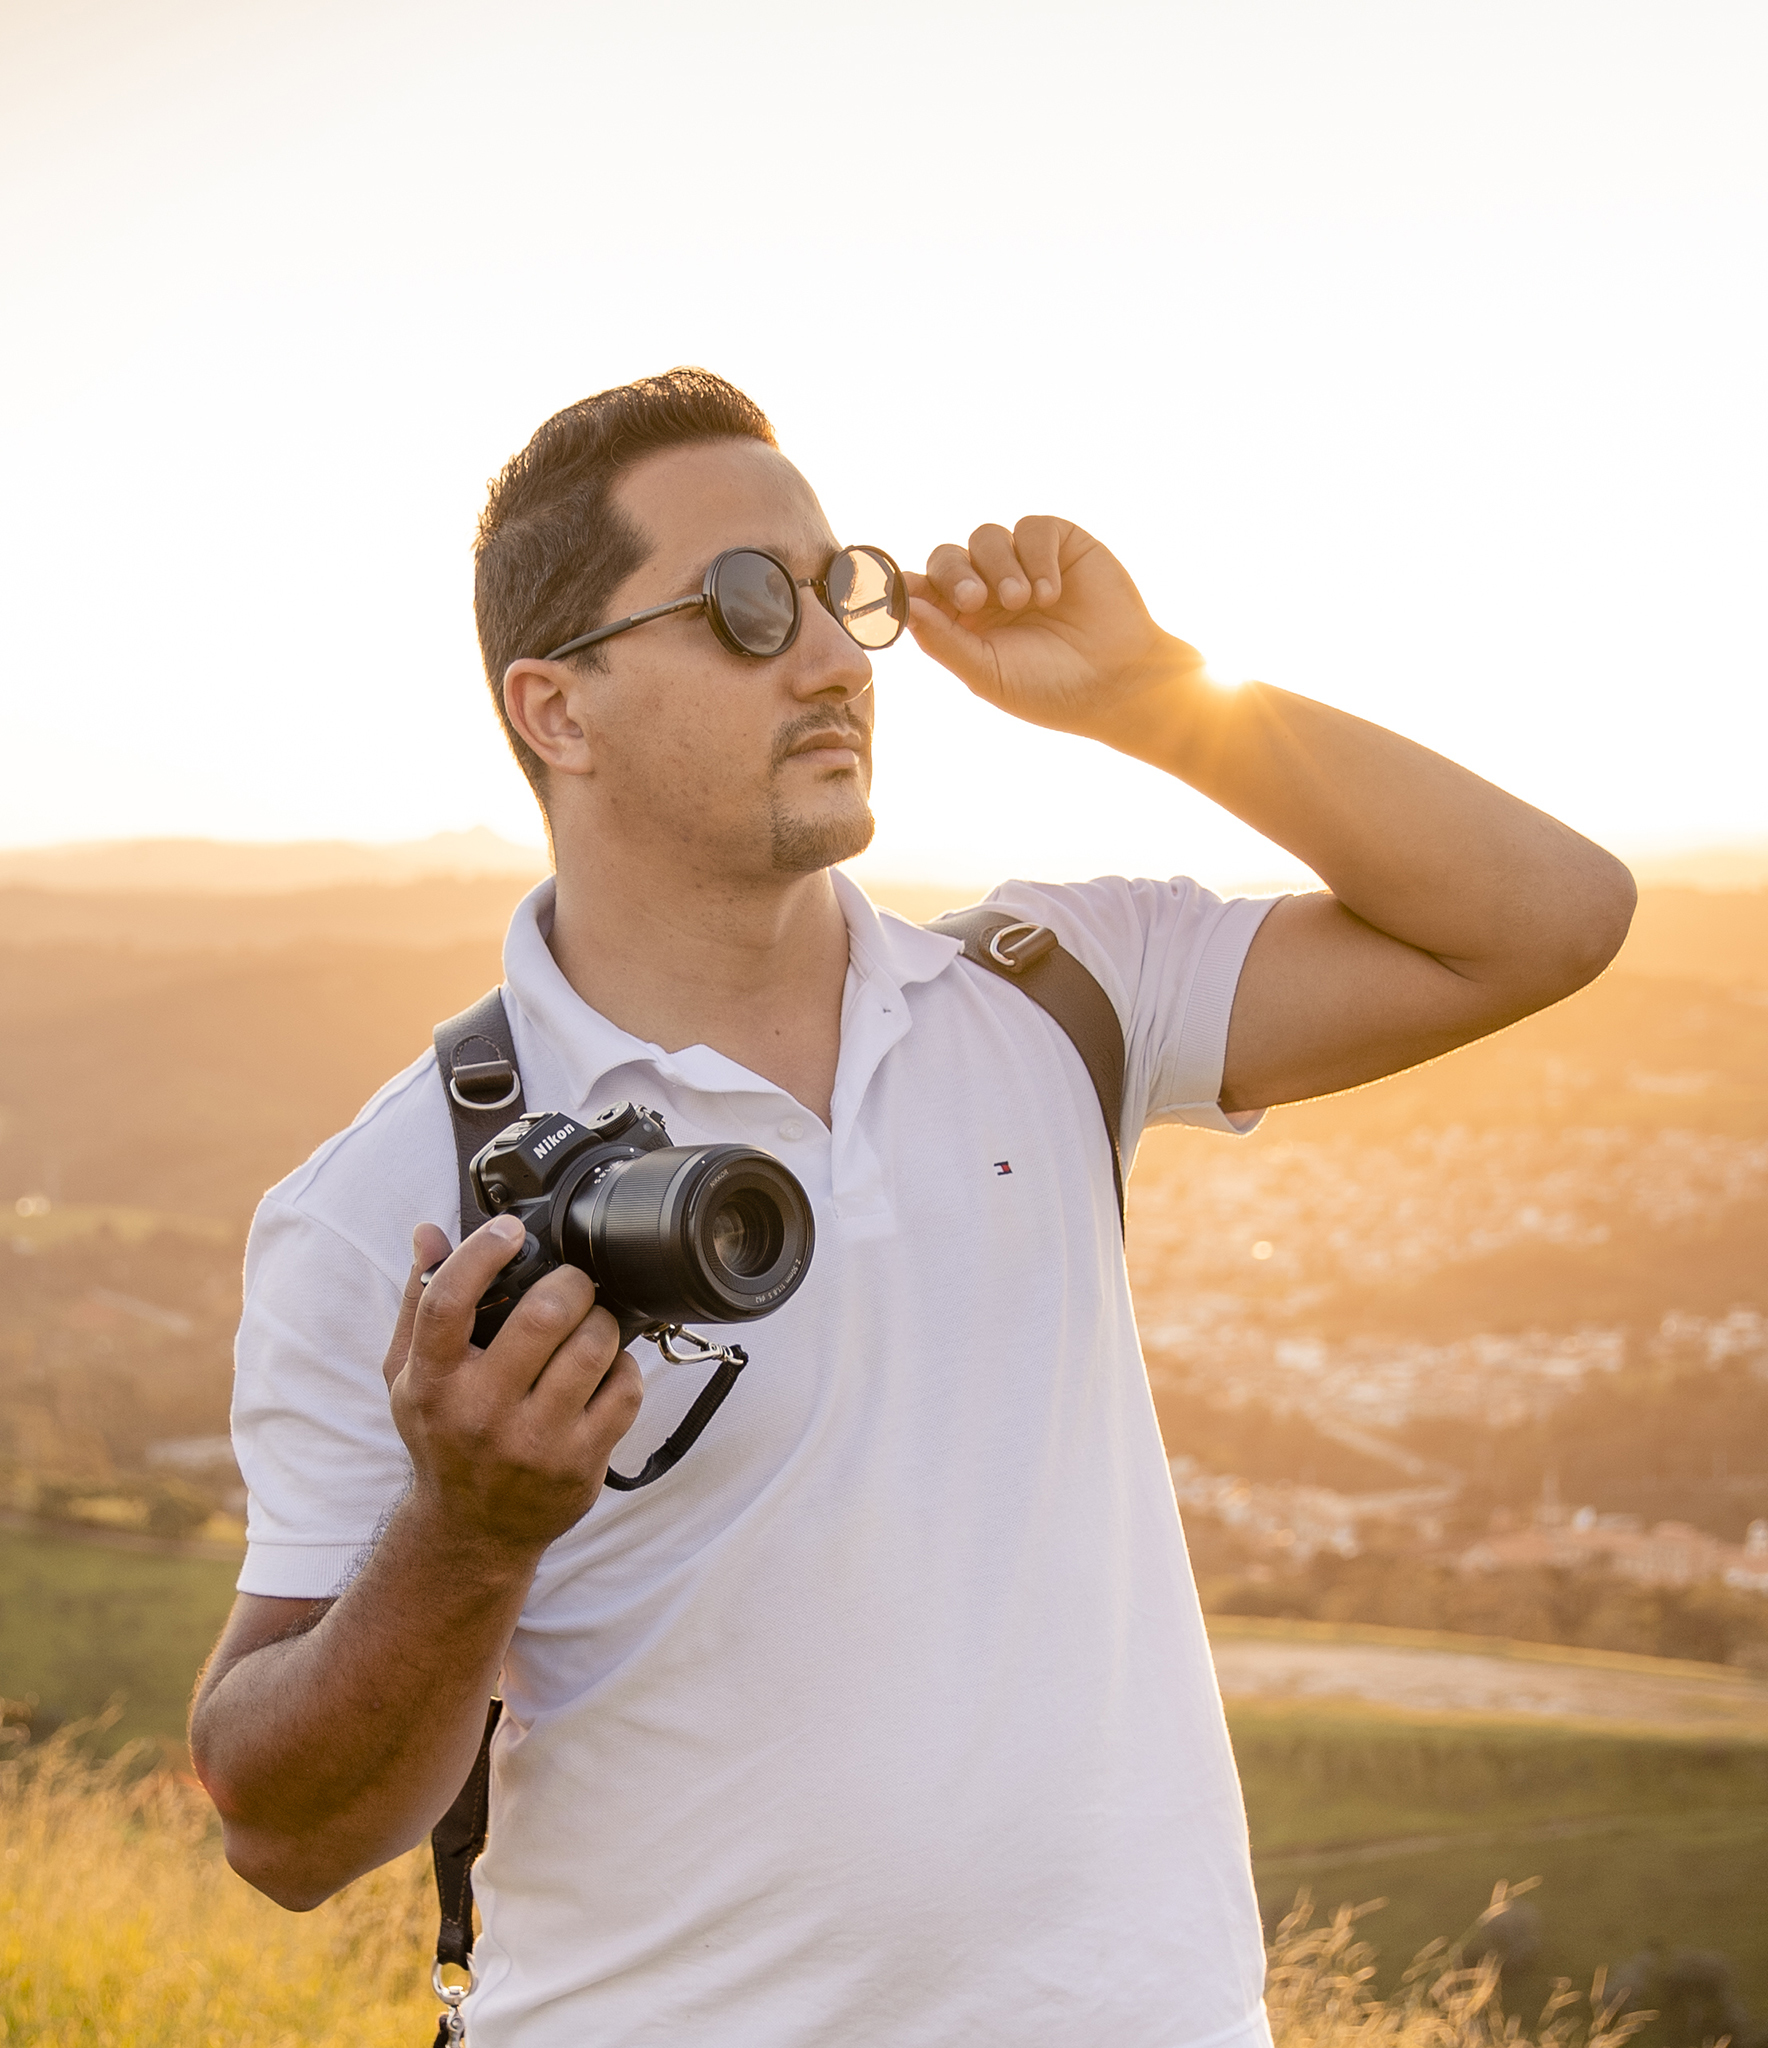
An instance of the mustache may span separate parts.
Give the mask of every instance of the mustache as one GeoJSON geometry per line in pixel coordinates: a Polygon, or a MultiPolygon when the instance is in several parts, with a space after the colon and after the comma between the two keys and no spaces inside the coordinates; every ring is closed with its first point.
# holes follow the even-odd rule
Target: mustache
{"type": "Polygon", "coordinates": [[[833,717],[829,711],[823,710],[806,714],[789,722],[775,736],[770,765],[777,770],[808,738],[825,738],[835,745],[851,746],[864,757],[868,757],[871,739],[870,729],[849,720],[833,717]]]}

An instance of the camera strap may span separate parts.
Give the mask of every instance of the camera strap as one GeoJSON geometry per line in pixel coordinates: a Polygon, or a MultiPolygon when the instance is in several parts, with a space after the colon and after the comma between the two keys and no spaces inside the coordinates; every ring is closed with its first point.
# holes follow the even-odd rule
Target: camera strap
{"type": "MultiPolygon", "coordinates": [[[[434,1043],[457,1152],[460,1235],[463,1239],[484,1220],[470,1176],[471,1159],[509,1123],[524,1114],[524,1096],[511,1032],[500,989],[493,989],[462,1013],[434,1027],[434,1043]]],[[[431,1845],[440,1916],[432,1983],[445,2008],[439,2016],[434,2048],[456,2048],[465,2040],[465,2022],[460,2007],[473,1978],[471,1956],[474,1940],[472,1870],[488,1834],[490,1749],[503,1702],[493,1697],[475,1764],[458,1796],[432,1832],[431,1845]],[[445,1984],[441,1972],[446,1964],[466,1971],[467,1986],[445,1984]]]]}
{"type": "Polygon", "coordinates": [[[511,1032],[500,989],[494,988],[463,1012],[435,1026],[433,1040],[453,1128],[457,1154],[461,1239],[487,1219],[479,1206],[469,1170],[473,1157],[509,1124],[524,1114],[524,1096],[511,1032]]]}
{"type": "MultiPolygon", "coordinates": [[[[1013,985],[1048,1014],[1073,1044],[1092,1083],[1107,1135],[1120,1228],[1125,1220],[1125,1200],[1120,1136],[1125,1066],[1124,1037],[1116,1009],[1098,980],[1044,928],[990,906],[974,906],[934,919],[926,928],[959,941],[969,962],[1013,985]]],[[[462,1013],[434,1027],[434,1042],[457,1151],[461,1237],[484,1220],[469,1173],[472,1157],[524,1110],[523,1088],[501,990],[493,989],[462,1013]]],[[[440,1913],[433,1983],[444,2003],[433,2048],[459,2048],[466,2035],[461,2005],[472,1980],[473,1914],[472,1869],[488,1838],[490,1745],[503,1703],[492,1699],[477,1759],[464,1787],[431,1835],[440,1913]],[[445,1963],[467,1971],[468,1987],[445,1985],[440,1974],[445,1963]]],[[[728,1388],[709,1386],[665,1450],[680,1456],[728,1388]]],[[[632,1485],[654,1475],[648,1467],[632,1485]]]]}

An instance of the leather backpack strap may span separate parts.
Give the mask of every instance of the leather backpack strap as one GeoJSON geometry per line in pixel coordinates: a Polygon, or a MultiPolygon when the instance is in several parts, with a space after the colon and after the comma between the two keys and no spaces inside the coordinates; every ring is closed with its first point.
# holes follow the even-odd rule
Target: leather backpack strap
{"type": "Polygon", "coordinates": [[[462,1239],[486,1219],[478,1204],[470,1176],[470,1161],[499,1131],[524,1114],[524,1096],[510,1028],[500,989],[493,989],[462,1013],[434,1027],[434,1045],[456,1145],[459,1186],[460,1232],[462,1239]]]}
{"type": "Polygon", "coordinates": [[[1084,965],[1062,947],[1052,931],[990,904],[954,911],[930,922],[926,929],[960,940],[966,960],[1018,988],[1056,1022],[1073,1044],[1091,1080],[1107,1134],[1120,1227],[1127,1223],[1121,1149],[1121,1129],[1125,1068],[1125,1046],[1121,1021],[1103,987],[1084,965]]]}
{"type": "MultiPolygon", "coordinates": [[[[456,1149],[461,1239],[485,1221],[470,1176],[471,1159],[504,1127],[524,1113],[524,1095],[510,1027],[500,991],[495,988],[462,1013],[434,1027],[434,1043],[456,1149]]],[[[439,1974],[445,1963],[472,1972],[473,1924],[472,1867],[485,1846],[489,1820],[490,1749],[503,1701],[492,1698],[476,1761],[459,1794],[432,1833],[431,1847],[440,1911],[433,1983],[447,2004],[438,2021],[437,2048],[464,2041],[461,1986],[445,1987],[439,1974]]]]}

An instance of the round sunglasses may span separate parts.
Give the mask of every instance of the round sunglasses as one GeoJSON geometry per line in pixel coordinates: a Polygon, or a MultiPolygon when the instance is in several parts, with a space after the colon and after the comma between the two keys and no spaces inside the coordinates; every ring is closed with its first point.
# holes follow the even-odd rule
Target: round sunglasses
{"type": "Polygon", "coordinates": [[[556,661],[652,620],[692,610],[702,610],[720,642],[733,653],[762,659],[783,654],[795,643],[803,620],[799,590],[808,588],[857,644],[871,652],[891,646],[907,622],[908,600],[902,573],[892,558],[881,549],[860,544],[837,552],[820,578],[794,579],[789,569],[768,551],[736,547],[720,553],[706,570],[700,595],[674,600],[587,632],[550,651],[544,658],[556,661]]]}

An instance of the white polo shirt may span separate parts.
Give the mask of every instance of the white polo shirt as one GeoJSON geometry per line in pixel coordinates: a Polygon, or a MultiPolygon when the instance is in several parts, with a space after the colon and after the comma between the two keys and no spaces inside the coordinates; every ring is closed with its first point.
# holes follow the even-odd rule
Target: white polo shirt
{"type": "MultiPolygon", "coordinates": [[[[505,944],[505,996],[529,1107],[587,1116],[625,1097],[661,1110],[675,1142],[746,1141],[777,1153],[806,1186],[818,1228],[811,1273],[783,1309],[742,1333],[753,1362],[683,1463],[639,1493],[607,1492],[544,1556],[505,1663],[469,2040],[490,2048],[1196,2048],[1264,2041],[1263,1960],[1239,1789],[1133,1320],[1102,1122],[1083,1064],[1057,1025],[1022,993],[961,959],[956,943],[878,911],[837,873],[851,943],[831,1129],[778,1088],[704,1045],[669,1054],[616,1028],[576,997],[549,955],[550,881],[519,906],[505,944]]],[[[457,1225],[455,1151],[433,1054],[426,1053],[261,1204],[248,1251],[233,1427],[251,1499],[243,1591],[312,1598],[340,1589],[409,1478],[380,1373],[418,1220],[457,1225]]],[[[1054,930],[1106,987],[1126,1028],[1125,1157],[1149,1122],[1245,1128],[1218,1108],[1228,1018],[1243,957],[1269,902],[1217,899],[1193,883],[1106,879],[1064,888],[1008,883],[991,899],[1054,930]]],[[[638,1345],[647,1399],[615,1463],[634,1472],[680,1418],[705,1374],[638,1345]]]]}

